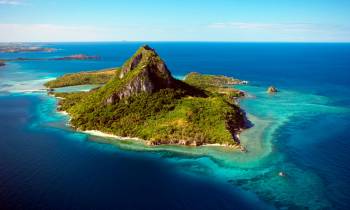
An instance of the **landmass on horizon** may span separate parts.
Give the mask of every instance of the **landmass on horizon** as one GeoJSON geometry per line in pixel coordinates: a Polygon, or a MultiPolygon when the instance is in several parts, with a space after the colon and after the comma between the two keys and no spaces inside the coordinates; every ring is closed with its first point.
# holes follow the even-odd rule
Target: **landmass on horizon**
{"type": "Polygon", "coordinates": [[[56,51],[58,49],[47,47],[43,47],[31,44],[32,43],[0,43],[0,53],[14,53],[33,52],[46,52],[48,53],[56,51]]]}
{"type": "Polygon", "coordinates": [[[0,59],[0,64],[1,62],[4,66],[5,64],[5,62],[11,62],[30,61],[41,61],[60,60],[64,61],[81,60],[97,60],[101,58],[98,56],[93,56],[82,54],[75,54],[73,55],[65,56],[61,57],[47,58],[28,58],[22,57],[7,59],[0,59]]]}
{"type": "MultiPolygon", "coordinates": [[[[43,47],[39,45],[31,43],[0,43],[0,53],[28,53],[39,52],[50,53],[58,50],[58,49],[47,47],[43,47]]],[[[52,60],[64,60],[68,61],[73,60],[96,60],[100,59],[100,57],[96,55],[74,54],[73,55],[69,55],[65,56],[48,58],[31,58],[26,57],[8,58],[0,58],[0,66],[4,66],[6,62],[30,61],[52,60]]]]}
{"type": "Polygon", "coordinates": [[[71,118],[70,125],[78,131],[97,131],[122,137],[145,139],[149,145],[173,144],[198,146],[208,144],[222,145],[239,148],[245,150],[240,144],[238,133],[250,126],[243,110],[237,105],[236,98],[244,96],[244,92],[231,87],[236,84],[244,84],[248,82],[224,76],[204,75],[194,72],[187,75],[183,81],[174,78],[164,62],[155,50],[146,45],[138,49],[136,53],[119,68],[114,68],[91,72],[83,72],[65,75],[45,84],[51,94],[59,98],[58,110],[67,112],[71,118]],[[98,84],[103,85],[88,92],[58,93],[54,91],[54,88],[78,85],[83,84],[98,84]]]}

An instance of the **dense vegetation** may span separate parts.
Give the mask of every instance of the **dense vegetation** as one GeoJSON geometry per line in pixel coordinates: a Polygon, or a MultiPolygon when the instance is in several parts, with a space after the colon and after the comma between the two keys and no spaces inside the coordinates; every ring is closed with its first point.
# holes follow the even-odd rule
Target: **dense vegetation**
{"type": "Polygon", "coordinates": [[[142,93],[128,98],[121,102],[111,105],[89,106],[84,99],[88,93],[57,94],[56,96],[65,97],[60,103],[60,109],[65,110],[72,115],[71,124],[76,128],[82,130],[99,130],[121,136],[138,137],[146,140],[150,140],[153,144],[191,144],[200,145],[206,143],[235,144],[232,138],[232,134],[229,130],[229,124],[244,126],[244,116],[236,105],[228,103],[223,97],[210,97],[206,98],[185,96],[183,92],[170,89],[163,89],[158,92],[153,94],[142,93]],[[85,103],[78,103],[83,100],[85,103]]]}
{"type": "Polygon", "coordinates": [[[110,68],[112,69],[107,69],[96,71],[90,71],[75,73],[63,75],[63,76],[56,79],[48,82],[44,84],[46,87],[51,88],[57,88],[62,87],[79,85],[94,84],[104,84],[108,82],[120,69],[118,68],[110,68]]]}
{"type": "MultiPolygon", "coordinates": [[[[201,145],[208,143],[216,143],[230,145],[235,145],[240,143],[234,140],[233,135],[245,126],[245,115],[226,93],[220,93],[203,89],[203,87],[191,85],[195,82],[200,82],[193,78],[187,83],[176,80],[164,70],[162,61],[156,53],[145,48],[141,48],[135,55],[124,64],[121,71],[115,72],[115,76],[102,87],[86,93],[55,93],[56,97],[63,97],[59,104],[59,109],[66,111],[71,115],[71,125],[78,130],[98,130],[120,136],[142,138],[154,145],[163,144],[201,145]],[[141,88],[142,92],[133,93],[112,103],[106,103],[111,96],[126,92],[133,90],[133,86],[138,87],[149,83],[153,87],[165,83],[172,83],[168,88],[148,89],[141,88]],[[119,76],[125,69],[124,76],[119,76]],[[143,56],[138,56],[141,52],[143,56]]],[[[207,88],[227,89],[217,83],[207,88]]],[[[213,76],[205,76],[209,78],[213,76]]]]}
{"type": "Polygon", "coordinates": [[[231,77],[227,77],[222,75],[206,75],[195,72],[192,72],[187,75],[186,76],[184,82],[195,87],[205,90],[210,93],[214,95],[221,95],[228,98],[228,99],[238,97],[244,96],[244,92],[241,91],[233,88],[232,86],[241,83],[241,81],[237,79],[231,77]]]}
{"type": "Polygon", "coordinates": [[[186,74],[185,80],[188,84],[202,88],[217,87],[226,87],[229,85],[234,85],[239,84],[242,82],[239,80],[234,78],[221,75],[204,75],[196,72],[192,72],[187,75],[186,74]]]}

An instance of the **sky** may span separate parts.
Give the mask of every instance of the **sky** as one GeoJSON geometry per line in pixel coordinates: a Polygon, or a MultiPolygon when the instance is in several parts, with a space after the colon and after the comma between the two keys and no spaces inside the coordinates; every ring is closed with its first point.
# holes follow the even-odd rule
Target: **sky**
{"type": "Polygon", "coordinates": [[[0,42],[56,42],[79,41],[221,41],[244,42],[350,42],[350,0],[97,0],[58,0],[0,0],[0,42]]]}

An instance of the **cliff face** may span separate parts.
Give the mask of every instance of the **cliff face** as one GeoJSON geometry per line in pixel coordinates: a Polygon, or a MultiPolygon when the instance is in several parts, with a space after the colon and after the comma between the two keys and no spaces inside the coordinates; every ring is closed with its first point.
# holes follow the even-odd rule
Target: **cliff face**
{"type": "Polygon", "coordinates": [[[159,57],[155,50],[146,45],[140,48],[131,59],[128,60],[123,66],[118,78],[114,79],[119,83],[123,83],[122,87],[110,95],[106,101],[107,105],[108,104],[114,103],[124,98],[130,97],[131,95],[143,92],[149,93],[153,93],[159,91],[160,89],[171,88],[175,89],[181,86],[181,82],[173,78],[171,74],[163,60],[159,57]]]}

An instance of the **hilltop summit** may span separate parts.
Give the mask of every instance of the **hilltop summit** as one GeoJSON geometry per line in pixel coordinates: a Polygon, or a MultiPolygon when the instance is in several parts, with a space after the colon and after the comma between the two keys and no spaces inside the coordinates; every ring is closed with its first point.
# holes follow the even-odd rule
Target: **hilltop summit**
{"type": "Polygon", "coordinates": [[[155,50],[147,45],[143,45],[145,46],[140,47],[134,55],[126,62],[124,64],[120,73],[119,78],[123,78],[127,73],[133,70],[139,66],[139,64],[150,64],[151,60],[155,63],[159,63],[160,65],[158,70],[169,76],[171,76],[169,71],[164,63],[159,57],[155,50]]]}
{"type": "Polygon", "coordinates": [[[115,86],[120,86],[107,98],[106,103],[108,104],[112,104],[120,100],[142,92],[149,93],[153,93],[165,88],[176,89],[181,89],[191,95],[195,94],[196,95],[200,94],[205,95],[193,87],[192,87],[172,77],[171,73],[167,67],[165,63],[156,52],[155,50],[147,45],[144,45],[138,49],[136,53],[128,60],[124,63],[118,76],[110,83],[115,83],[115,86]],[[121,83],[124,85],[117,85],[121,83]]]}

